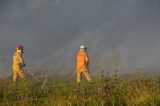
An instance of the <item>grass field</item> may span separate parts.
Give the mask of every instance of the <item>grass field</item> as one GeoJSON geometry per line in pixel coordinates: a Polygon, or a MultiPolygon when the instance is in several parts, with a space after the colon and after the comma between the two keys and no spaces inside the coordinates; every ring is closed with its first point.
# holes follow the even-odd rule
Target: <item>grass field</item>
{"type": "Polygon", "coordinates": [[[35,79],[37,78],[27,78],[23,80],[20,80],[15,83],[10,79],[1,79],[0,82],[0,106],[160,106],[160,79],[157,77],[149,76],[142,74],[134,74],[118,76],[114,75],[103,75],[103,73],[101,77],[93,77],[93,81],[92,83],[88,83],[84,81],[82,81],[82,83],[77,85],[74,78],[72,78],[66,81],[64,77],[58,79],[54,79],[54,77],[41,78],[35,79]]]}

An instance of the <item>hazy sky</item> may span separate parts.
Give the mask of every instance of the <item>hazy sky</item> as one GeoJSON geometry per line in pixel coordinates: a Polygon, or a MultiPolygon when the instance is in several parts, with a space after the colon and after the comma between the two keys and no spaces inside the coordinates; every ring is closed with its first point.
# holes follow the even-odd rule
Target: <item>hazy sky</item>
{"type": "Polygon", "coordinates": [[[89,53],[92,61],[103,61],[103,64],[109,64],[113,52],[121,58],[126,69],[131,70],[138,67],[143,67],[148,70],[156,70],[160,69],[160,1],[158,0],[0,0],[0,67],[1,71],[11,70],[12,66],[12,56],[15,50],[16,44],[23,44],[25,48],[25,52],[24,57],[29,67],[41,67],[45,68],[60,67],[73,67],[75,63],[75,56],[79,46],[84,43],[88,48],[89,53]]]}

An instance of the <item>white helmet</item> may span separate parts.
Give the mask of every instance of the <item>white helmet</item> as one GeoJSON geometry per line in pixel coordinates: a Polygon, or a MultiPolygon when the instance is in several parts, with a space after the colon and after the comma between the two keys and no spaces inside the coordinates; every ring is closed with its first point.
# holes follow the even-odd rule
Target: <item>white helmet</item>
{"type": "Polygon", "coordinates": [[[86,48],[83,44],[82,46],[81,44],[80,49],[86,49],[86,48]]]}

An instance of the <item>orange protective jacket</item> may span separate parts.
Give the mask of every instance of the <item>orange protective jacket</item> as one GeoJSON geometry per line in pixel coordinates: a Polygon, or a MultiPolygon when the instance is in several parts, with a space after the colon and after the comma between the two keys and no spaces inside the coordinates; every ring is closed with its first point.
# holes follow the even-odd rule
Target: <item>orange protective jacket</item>
{"type": "Polygon", "coordinates": [[[89,66],[89,61],[88,54],[85,50],[81,49],[80,50],[77,54],[77,68],[76,66],[77,72],[82,72],[89,71],[88,64],[89,66]]]}

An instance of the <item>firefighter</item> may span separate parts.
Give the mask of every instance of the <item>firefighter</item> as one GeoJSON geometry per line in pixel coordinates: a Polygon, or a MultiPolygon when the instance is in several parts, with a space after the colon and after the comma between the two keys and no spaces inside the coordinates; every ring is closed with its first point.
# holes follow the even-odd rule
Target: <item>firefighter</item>
{"type": "Polygon", "coordinates": [[[85,76],[86,78],[90,83],[92,81],[89,71],[89,59],[87,51],[87,48],[83,45],[81,45],[80,48],[79,52],[77,54],[77,64],[76,68],[77,74],[77,83],[80,83],[81,82],[82,72],[85,76]]]}
{"type": "Polygon", "coordinates": [[[25,75],[23,71],[23,67],[25,67],[25,63],[22,56],[23,54],[23,49],[24,49],[22,45],[17,45],[16,47],[16,51],[13,56],[13,79],[14,83],[17,79],[17,77],[20,77],[22,80],[25,76],[25,75]]]}

